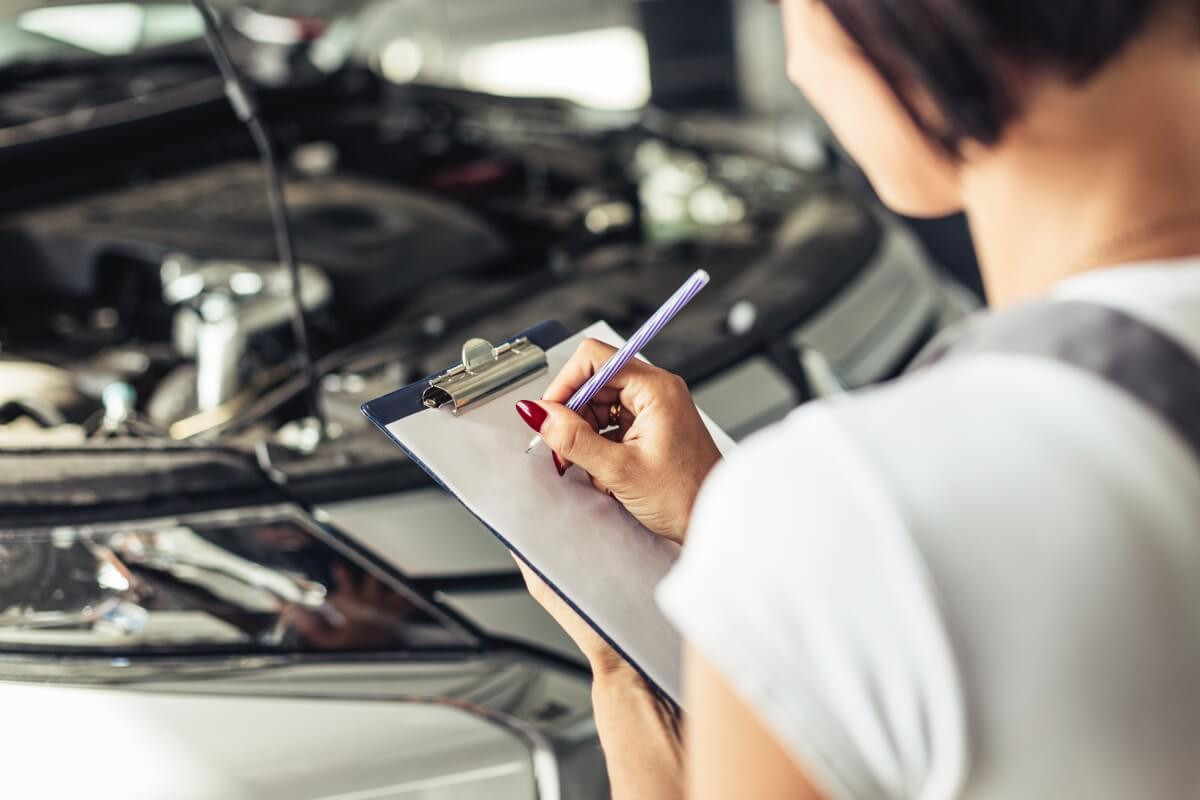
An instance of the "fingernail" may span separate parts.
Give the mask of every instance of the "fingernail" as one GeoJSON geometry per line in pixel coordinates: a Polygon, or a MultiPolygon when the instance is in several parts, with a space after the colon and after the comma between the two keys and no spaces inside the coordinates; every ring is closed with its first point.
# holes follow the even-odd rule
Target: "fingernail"
{"type": "Polygon", "coordinates": [[[567,469],[567,465],[562,460],[557,453],[552,453],[553,461],[559,476],[562,477],[565,473],[567,469]]]}
{"type": "Polygon", "coordinates": [[[530,401],[521,400],[515,404],[516,411],[525,423],[536,432],[540,432],[547,417],[547,412],[540,406],[530,401]]]}

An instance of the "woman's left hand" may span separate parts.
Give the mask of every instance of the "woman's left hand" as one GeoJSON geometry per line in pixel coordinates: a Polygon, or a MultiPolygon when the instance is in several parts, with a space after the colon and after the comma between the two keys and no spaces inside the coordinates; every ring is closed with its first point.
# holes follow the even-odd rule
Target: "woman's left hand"
{"type": "Polygon", "coordinates": [[[529,591],[583,651],[593,670],[592,707],[597,731],[605,756],[612,798],[654,798],[658,800],[676,800],[684,796],[683,746],[679,723],[672,708],[652,691],[628,662],[610,646],[555,592],[531,569],[514,554],[529,591]]]}
{"type": "Polygon", "coordinates": [[[515,554],[512,555],[522,574],[528,590],[537,602],[549,613],[581,650],[591,666],[594,676],[601,677],[629,668],[627,662],[536,573],[515,554]]]}

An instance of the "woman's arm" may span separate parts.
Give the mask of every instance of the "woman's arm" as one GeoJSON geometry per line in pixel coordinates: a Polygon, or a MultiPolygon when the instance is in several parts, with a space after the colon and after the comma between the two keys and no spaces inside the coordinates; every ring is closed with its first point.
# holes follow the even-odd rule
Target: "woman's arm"
{"type": "Polygon", "coordinates": [[[612,797],[616,800],[681,800],[684,796],[683,748],[678,723],[671,708],[650,691],[643,679],[628,664],[607,673],[595,675],[592,692],[594,714],[598,733],[604,753],[612,797]]]}
{"type": "MultiPolygon", "coordinates": [[[[518,403],[518,412],[561,457],[586,469],[598,489],[608,491],[654,533],[682,543],[699,487],[720,457],[682,380],[642,362],[630,363],[580,416],[560,405],[614,353],[612,347],[590,340],[582,344],[547,391],[541,403],[518,403]],[[609,421],[613,408],[619,411],[619,429],[601,437],[597,431],[609,421]]],[[[536,575],[518,560],[530,591],[579,646],[592,665],[594,717],[606,757],[613,797],[619,800],[668,799],[684,797],[683,746],[674,714],[651,692],[639,675],[536,575]]],[[[716,674],[694,656],[688,660],[700,664],[689,669],[688,705],[698,711],[688,720],[691,796],[708,798],[757,797],[760,788],[766,797],[816,798],[800,772],[716,674]]]]}
{"type": "Polygon", "coordinates": [[[612,797],[616,800],[676,800],[683,797],[682,745],[677,721],[671,709],[653,693],[632,667],[616,652],[534,572],[514,556],[531,594],[575,642],[588,660],[593,674],[593,709],[597,730],[605,755],[612,797]]]}
{"type": "Polygon", "coordinates": [[[703,657],[690,650],[685,657],[685,691],[691,711],[687,721],[686,759],[677,724],[672,712],[648,690],[643,680],[628,665],[595,678],[593,689],[593,702],[598,732],[603,746],[614,800],[727,800],[736,796],[758,800],[822,800],[822,795],[721,676],[703,657]]]}
{"type": "Polygon", "coordinates": [[[703,658],[690,649],[685,655],[684,688],[689,704],[686,756],[678,722],[672,710],[650,690],[642,678],[532,571],[517,559],[531,594],[567,632],[587,658],[593,670],[593,709],[598,734],[604,751],[613,800],[726,800],[731,797],[820,800],[820,796],[766,729],[703,658]]]}
{"type": "Polygon", "coordinates": [[[688,704],[686,763],[686,797],[690,800],[726,800],[733,797],[754,798],[758,800],[820,800],[822,796],[812,785],[803,772],[729,686],[725,679],[696,651],[689,648],[685,655],[684,672],[684,689],[688,704]]]}
{"type": "Polygon", "coordinates": [[[595,676],[592,695],[597,729],[604,750],[613,800],[727,800],[736,796],[758,800],[821,800],[821,796],[800,769],[716,671],[693,650],[685,657],[685,691],[691,711],[687,721],[686,759],[675,718],[664,702],[654,696],[633,669],[626,666],[595,676]]]}

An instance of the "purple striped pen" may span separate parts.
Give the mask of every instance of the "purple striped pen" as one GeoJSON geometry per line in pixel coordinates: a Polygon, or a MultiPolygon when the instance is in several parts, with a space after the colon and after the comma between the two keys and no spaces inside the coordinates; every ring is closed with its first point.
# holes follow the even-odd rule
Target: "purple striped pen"
{"type": "MultiPolygon", "coordinates": [[[[584,385],[579,388],[565,406],[577,413],[587,406],[598,392],[604,387],[710,282],[710,275],[704,270],[699,270],[692,275],[584,385]]],[[[538,435],[531,440],[526,452],[530,452],[543,442],[542,437],[538,435]]]]}

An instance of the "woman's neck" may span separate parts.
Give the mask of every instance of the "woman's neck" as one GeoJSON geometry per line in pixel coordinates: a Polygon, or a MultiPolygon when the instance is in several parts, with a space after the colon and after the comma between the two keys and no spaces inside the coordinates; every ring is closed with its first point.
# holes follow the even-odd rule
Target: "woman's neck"
{"type": "Polygon", "coordinates": [[[1161,19],[1152,32],[1140,37],[1126,53],[1082,89],[1061,83],[1043,85],[1027,101],[1027,112],[996,148],[970,157],[963,173],[963,194],[991,303],[1000,306],[1041,296],[1055,284],[1072,275],[1112,265],[1200,254],[1200,49],[1192,26],[1163,25],[1161,19]]]}

